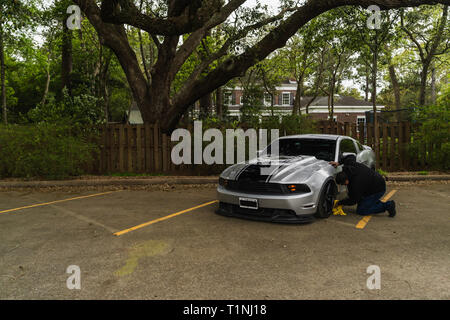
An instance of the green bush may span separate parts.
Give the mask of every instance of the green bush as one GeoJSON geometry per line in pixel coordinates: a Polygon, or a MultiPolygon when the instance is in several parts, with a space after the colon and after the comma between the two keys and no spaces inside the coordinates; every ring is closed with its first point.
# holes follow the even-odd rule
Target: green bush
{"type": "Polygon", "coordinates": [[[287,135],[303,134],[310,133],[315,133],[317,129],[314,124],[314,121],[310,118],[304,115],[290,115],[288,116],[284,116],[281,123],[280,128],[280,132],[286,132],[287,135]]]}
{"type": "Polygon", "coordinates": [[[48,103],[39,105],[29,111],[27,115],[30,122],[43,124],[44,123],[71,127],[73,132],[77,132],[79,134],[86,134],[94,128],[97,129],[100,124],[104,122],[105,119],[103,110],[100,106],[100,100],[94,96],[83,94],[76,96],[70,96],[67,91],[68,90],[64,88],[62,100],[57,101],[54,97],[50,97],[48,103]]]}
{"type": "Polygon", "coordinates": [[[415,156],[421,153],[424,145],[434,145],[435,147],[432,154],[427,154],[427,163],[432,168],[448,170],[450,169],[450,143],[449,139],[450,135],[450,108],[449,99],[445,99],[444,96],[438,100],[438,104],[433,106],[428,106],[421,108],[417,108],[413,115],[413,119],[420,124],[419,130],[415,133],[413,141],[409,148],[410,156],[415,156]]]}
{"type": "Polygon", "coordinates": [[[86,138],[72,133],[72,128],[68,126],[54,125],[53,124],[41,123],[41,124],[21,126],[16,125],[0,126],[0,177],[20,177],[29,178],[36,177],[50,179],[61,179],[82,174],[86,166],[91,164],[97,148],[95,144],[88,142],[86,138]]]}

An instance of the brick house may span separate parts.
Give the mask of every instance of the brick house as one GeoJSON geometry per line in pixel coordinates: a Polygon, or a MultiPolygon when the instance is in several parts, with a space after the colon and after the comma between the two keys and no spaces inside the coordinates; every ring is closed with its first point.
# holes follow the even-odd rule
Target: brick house
{"type": "MultiPolygon", "coordinates": [[[[371,102],[358,99],[348,96],[342,96],[336,95],[334,99],[334,120],[341,122],[366,123],[366,112],[373,110],[371,102]]],[[[292,114],[297,85],[295,81],[290,81],[285,83],[276,88],[277,93],[274,97],[274,115],[281,116],[292,114]]],[[[230,117],[240,117],[240,109],[242,106],[243,89],[239,87],[225,90],[224,103],[227,105],[230,117]]],[[[313,119],[320,120],[324,120],[328,119],[328,96],[319,96],[308,106],[308,113],[313,119]]],[[[264,104],[267,108],[261,111],[261,117],[270,116],[272,112],[270,109],[271,96],[266,92],[264,99],[264,104]]],[[[313,97],[301,97],[301,113],[306,115],[306,105],[313,97]]],[[[377,105],[377,111],[384,109],[384,105],[377,105]]]]}

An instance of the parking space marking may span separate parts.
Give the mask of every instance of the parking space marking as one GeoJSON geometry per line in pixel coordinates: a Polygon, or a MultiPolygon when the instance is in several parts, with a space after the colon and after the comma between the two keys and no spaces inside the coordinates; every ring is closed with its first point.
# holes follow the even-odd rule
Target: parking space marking
{"type": "MultiPolygon", "coordinates": [[[[358,223],[357,222],[356,228],[360,229],[364,229],[367,224],[370,220],[372,216],[370,215],[363,217],[358,223]]],[[[391,198],[397,191],[395,188],[394,190],[390,191],[381,201],[385,202],[391,198]]]]}
{"type": "Polygon", "coordinates": [[[153,220],[121,231],[114,233],[115,236],[120,236],[126,233],[145,227],[149,225],[169,219],[182,214],[185,213],[192,211],[196,209],[210,205],[218,202],[218,200],[214,200],[194,207],[177,212],[164,217],[153,220]]]}
{"type": "MultiPolygon", "coordinates": [[[[90,218],[86,217],[66,208],[53,204],[49,204],[49,207],[51,207],[63,213],[64,214],[71,216],[87,223],[95,225],[107,230],[108,231],[113,233],[117,231],[118,230],[111,227],[110,227],[90,218]]],[[[33,197],[29,196],[27,197],[33,200],[38,201],[38,200],[33,197]]]]}
{"type": "Polygon", "coordinates": [[[83,196],[75,197],[67,199],[58,200],[44,203],[40,203],[32,205],[15,208],[6,210],[0,211],[0,214],[5,213],[7,213],[21,210],[31,208],[43,206],[50,205],[63,202],[75,200],[82,199],[99,196],[109,194],[116,192],[120,192],[122,190],[118,190],[116,191],[112,191],[94,194],[83,196]]]}

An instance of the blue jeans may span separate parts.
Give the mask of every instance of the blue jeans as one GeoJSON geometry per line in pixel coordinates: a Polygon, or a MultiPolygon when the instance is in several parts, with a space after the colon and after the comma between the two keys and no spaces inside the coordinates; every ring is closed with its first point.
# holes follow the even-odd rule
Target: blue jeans
{"type": "Polygon", "coordinates": [[[385,191],[384,191],[362,198],[360,201],[357,205],[357,214],[362,215],[367,215],[380,213],[384,212],[390,207],[391,203],[391,201],[384,202],[380,201],[380,198],[384,195],[385,191]]]}

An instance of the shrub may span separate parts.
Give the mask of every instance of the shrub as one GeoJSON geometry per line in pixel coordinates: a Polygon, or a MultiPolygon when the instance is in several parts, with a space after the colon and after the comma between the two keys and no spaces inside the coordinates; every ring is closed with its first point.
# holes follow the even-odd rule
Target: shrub
{"type": "Polygon", "coordinates": [[[72,135],[72,127],[42,123],[42,124],[21,126],[16,125],[0,126],[0,177],[23,177],[28,178],[35,177],[51,179],[61,179],[82,174],[84,168],[92,162],[95,153],[97,149],[96,145],[87,141],[87,139],[79,135],[72,135]]]}
{"type": "Polygon", "coordinates": [[[314,125],[314,121],[308,117],[303,115],[290,115],[288,116],[284,116],[281,123],[280,130],[282,132],[286,132],[286,135],[302,134],[309,133],[315,133],[316,129],[314,125]]]}
{"type": "Polygon", "coordinates": [[[450,107],[448,99],[439,99],[437,105],[432,106],[428,106],[421,108],[417,108],[413,115],[413,119],[420,124],[419,130],[415,133],[413,142],[409,147],[409,151],[412,156],[414,156],[422,152],[424,145],[434,145],[435,147],[432,154],[428,154],[427,159],[429,166],[433,168],[448,170],[450,169],[450,147],[449,145],[450,127],[449,123],[450,119],[450,107]]]}
{"type": "Polygon", "coordinates": [[[104,123],[104,113],[100,105],[100,100],[93,96],[87,94],[83,94],[73,97],[68,94],[67,89],[63,89],[63,98],[58,102],[54,97],[50,97],[48,103],[44,105],[39,105],[32,109],[27,114],[31,123],[44,123],[71,127],[73,132],[79,134],[85,134],[93,128],[97,128],[99,124],[104,123]]]}

